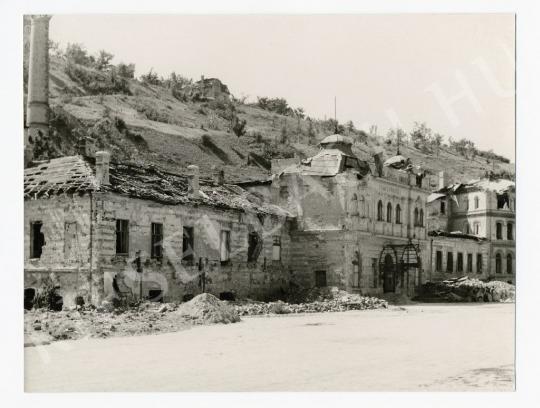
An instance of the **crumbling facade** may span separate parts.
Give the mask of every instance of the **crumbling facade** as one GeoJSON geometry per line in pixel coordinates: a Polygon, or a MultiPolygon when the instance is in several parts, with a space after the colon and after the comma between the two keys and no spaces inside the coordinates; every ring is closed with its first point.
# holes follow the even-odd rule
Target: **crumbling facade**
{"type": "Polygon", "coordinates": [[[78,297],[95,304],[106,298],[113,297],[177,300],[203,292],[209,292],[216,295],[264,298],[287,290],[290,278],[289,268],[290,214],[276,206],[264,203],[238,186],[217,183],[213,180],[200,180],[197,166],[192,167],[189,176],[165,173],[151,167],[111,162],[107,152],[97,152],[95,157],[73,156],[60,158],[37,164],[25,170],[25,288],[38,288],[51,280],[58,287],[65,304],[72,305],[78,297]]]}
{"type": "Polygon", "coordinates": [[[515,283],[515,182],[508,180],[489,177],[467,183],[447,184],[442,173],[439,189],[428,197],[428,223],[434,254],[432,258],[432,278],[439,279],[464,274],[487,280],[502,280],[515,283]]]}
{"type": "Polygon", "coordinates": [[[296,216],[296,228],[291,231],[291,269],[297,281],[303,286],[337,286],[348,291],[366,294],[399,293],[412,295],[416,287],[425,279],[423,261],[426,255],[427,239],[425,220],[425,204],[429,191],[424,172],[402,156],[396,156],[383,163],[377,154],[373,170],[366,162],[359,160],[351,151],[352,140],[340,135],[332,135],[320,142],[321,150],[317,155],[290,166],[273,166],[280,171],[273,175],[272,192],[273,202],[283,207],[296,216]]]}

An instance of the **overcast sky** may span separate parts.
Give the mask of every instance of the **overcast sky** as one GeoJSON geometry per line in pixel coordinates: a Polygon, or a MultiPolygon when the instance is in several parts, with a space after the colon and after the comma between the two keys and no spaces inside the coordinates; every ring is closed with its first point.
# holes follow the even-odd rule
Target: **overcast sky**
{"type": "Polygon", "coordinates": [[[69,42],[83,43],[91,53],[103,49],[115,54],[115,62],[134,62],[137,76],[151,68],[165,77],[172,71],[197,80],[201,75],[220,78],[236,96],[248,95],[253,101],[256,96],[285,97],[293,107],[302,106],[308,115],[321,118],[334,116],[334,96],[337,96],[337,115],[340,122],[352,120],[358,128],[367,129],[372,124],[377,124],[380,134],[385,134],[388,128],[399,125],[409,132],[415,121],[425,122],[434,130],[454,139],[467,138],[483,149],[490,149],[514,160],[514,14],[477,14],[443,15],[398,14],[392,15],[268,16],[95,15],[89,16],[55,15],[50,24],[50,37],[64,46],[69,42]]]}

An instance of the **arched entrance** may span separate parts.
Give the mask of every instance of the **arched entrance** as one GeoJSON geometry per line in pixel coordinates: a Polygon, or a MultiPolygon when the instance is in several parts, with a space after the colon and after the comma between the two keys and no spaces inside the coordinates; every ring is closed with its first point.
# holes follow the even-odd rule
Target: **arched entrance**
{"type": "Polygon", "coordinates": [[[390,292],[395,292],[395,267],[393,259],[390,254],[386,254],[384,259],[383,268],[383,289],[385,293],[390,292]]]}

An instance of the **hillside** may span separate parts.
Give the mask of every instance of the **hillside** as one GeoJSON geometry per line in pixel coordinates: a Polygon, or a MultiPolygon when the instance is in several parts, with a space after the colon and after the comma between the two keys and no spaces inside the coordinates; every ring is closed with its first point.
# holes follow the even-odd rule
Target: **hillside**
{"type": "MultiPolygon", "coordinates": [[[[51,56],[50,71],[50,96],[52,137],[50,144],[37,154],[44,158],[75,153],[78,138],[87,135],[97,140],[98,145],[111,149],[114,157],[126,160],[149,162],[173,171],[181,171],[190,164],[199,164],[202,174],[210,174],[215,166],[222,167],[229,182],[268,177],[268,163],[274,158],[305,157],[314,154],[318,149],[315,143],[333,132],[329,122],[297,116],[279,114],[235,99],[225,103],[213,100],[194,100],[178,97],[170,86],[163,84],[151,84],[137,79],[115,78],[112,84],[104,79],[104,73],[88,67],[69,65],[63,57],[51,56]],[[244,135],[237,136],[231,128],[231,115],[246,123],[244,135]]],[[[438,155],[415,148],[411,142],[402,142],[401,153],[434,174],[441,170],[449,171],[454,181],[463,181],[483,176],[487,169],[514,174],[513,164],[478,156],[471,158],[464,157],[448,146],[440,146],[438,155]]],[[[395,141],[386,141],[382,136],[370,135],[354,130],[351,136],[356,140],[353,150],[359,157],[371,161],[373,150],[383,150],[386,158],[396,153],[395,141]]]]}

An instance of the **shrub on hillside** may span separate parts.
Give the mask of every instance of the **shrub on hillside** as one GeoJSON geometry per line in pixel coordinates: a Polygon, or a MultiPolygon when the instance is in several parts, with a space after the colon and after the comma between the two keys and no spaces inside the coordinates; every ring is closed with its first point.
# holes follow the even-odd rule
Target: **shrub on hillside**
{"type": "Polygon", "coordinates": [[[119,93],[126,94],[131,94],[129,87],[129,83],[127,79],[118,75],[115,69],[112,69],[107,72],[100,72],[75,63],[67,62],[65,69],[66,74],[75,82],[85,89],[89,93],[94,95],[101,94],[115,94],[119,93]]]}

